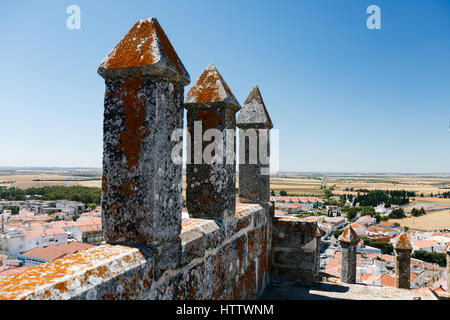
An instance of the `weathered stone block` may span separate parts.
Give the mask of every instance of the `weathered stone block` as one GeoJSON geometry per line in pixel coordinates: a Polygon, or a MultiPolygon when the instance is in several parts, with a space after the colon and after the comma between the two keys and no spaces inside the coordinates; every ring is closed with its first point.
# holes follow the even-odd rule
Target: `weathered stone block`
{"type": "Polygon", "coordinates": [[[239,188],[239,198],[241,202],[268,202],[270,199],[270,173],[269,160],[270,152],[269,131],[273,126],[257,85],[255,86],[250,93],[245,102],[237,117],[237,125],[240,129],[240,143],[239,188]]]}
{"type": "Polygon", "coordinates": [[[187,94],[185,104],[187,111],[188,131],[190,135],[189,145],[190,157],[186,169],[186,199],[189,216],[203,218],[207,217],[227,220],[231,219],[235,211],[235,141],[234,131],[236,126],[235,115],[240,106],[229,88],[215,67],[210,64],[187,94]],[[204,138],[205,132],[212,132],[211,128],[219,132],[220,136],[215,136],[211,150],[206,149],[211,142],[204,138]],[[227,128],[233,130],[232,139],[227,139],[227,128]],[[231,147],[227,141],[232,141],[231,147]],[[200,123],[200,128],[195,124],[200,123]]]}
{"type": "Polygon", "coordinates": [[[101,63],[97,72],[105,78],[106,90],[105,96],[102,195],[102,219],[105,238],[108,243],[124,243],[156,246],[176,238],[180,235],[181,215],[181,165],[174,164],[171,158],[171,152],[177,142],[171,140],[171,135],[174,130],[183,128],[183,106],[184,86],[190,82],[189,76],[158,22],[153,18],[139,21],[116,46],[101,63]]]}

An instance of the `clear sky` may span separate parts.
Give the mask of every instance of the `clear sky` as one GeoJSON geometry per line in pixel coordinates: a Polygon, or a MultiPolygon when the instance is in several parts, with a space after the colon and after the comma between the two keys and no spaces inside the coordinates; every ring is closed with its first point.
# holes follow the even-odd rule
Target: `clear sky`
{"type": "Polygon", "coordinates": [[[415,0],[277,1],[250,0],[204,1],[109,1],[59,0],[55,1],[3,1],[0,5],[1,68],[0,87],[0,129],[0,166],[101,166],[104,81],[96,72],[98,64],[139,18],[157,17],[191,77],[191,87],[209,62],[214,63],[239,101],[243,102],[254,84],[258,84],[275,127],[280,130],[280,170],[289,171],[436,172],[450,172],[450,134],[448,130],[450,115],[450,1],[415,0]],[[366,8],[373,3],[381,8],[381,30],[369,30],[366,26],[366,8]],[[73,3],[81,8],[81,30],[68,30],[66,8],[73,3]]]}

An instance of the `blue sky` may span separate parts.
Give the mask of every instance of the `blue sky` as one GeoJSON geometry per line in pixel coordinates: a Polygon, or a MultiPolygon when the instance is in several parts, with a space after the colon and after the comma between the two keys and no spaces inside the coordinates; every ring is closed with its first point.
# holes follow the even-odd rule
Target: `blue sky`
{"type": "Polygon", "coordinates": [[[289,171],[436,172],[450,172],[450,134],[448,130],[450,114],[450,1],[380,1],[332,1],[264,1],[260,0],[222,1],[105,1],[13,1],[0,3],[1,71],[0,83],[1,93],[0,119],[2,135],[0,141],[0,166],[101,166],[104,81],[96,72],[99,63],[137,20],[152,17],[158,19],[191,76],[191,86],[210,61],[215,64],[239,101],[243,102],[254,84],[258,84],[274,124],[280,131],[280,170],[289,171]],[[81,9],[81,30],[66,29],[66,7],[76,3],[81,9]],[[381,30],[369,30],[366,26],[366,8],[373,3],[381,8],[381,30]]]}

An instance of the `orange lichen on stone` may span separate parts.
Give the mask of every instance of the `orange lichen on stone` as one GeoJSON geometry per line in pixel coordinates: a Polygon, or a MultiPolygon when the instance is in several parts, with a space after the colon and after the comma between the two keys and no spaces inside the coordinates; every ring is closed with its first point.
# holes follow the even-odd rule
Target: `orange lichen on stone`
{"type": "Polygon", "coordinates": [[[168,59],[169,64],[170,64],[175,67],[177,71],[180,76],[184,76],[180,66],[179,62],[179,58],[172,45],[168,39],[165,33],[158,22],[158,21],[154,20],[153,25],[162,50],[164,54],[168,59]]]}
{"type": "Polygon", "coordinates": [[[115,47],[108,56],[105,62],[105,68],[110,69],[115,69],[128,68],[156,64],[160,59],[163,54],[167,59],[167,63],[176,69],[180,76],[184,76],[183,72],[181,68],[178,56],[160,25],[156,19],[150,17],[150,19],[138,21],[119,43],[115,47]]]}
{"type": "Polygon", "coordinates": [[[182,222],[181,226],[182,230],[181,233],[182,233],[193,228],[201,226],[210,222],[212,221],[208,219],[191,218],[187,218],[189,219],[183,219],[182,222]]]}
{"type": "Polygon", "coordinates": [[[339,241],[351,244],[356,244],[359,242],[359,238],[353,228],[350,225],[346,227],[343,232],[339,237],[339,241]]]}
{"type": "Polygon", "coordinates": [[[155,29],[153,23],[147,21],[138,21],[133,27],[115,47],[108,57],[105,67],[109,69],[113,69],[126,68],[153,64],[157,58],[154,51],[153,44],[155,40],[155,29]]]}
{"type": "Polygon", "coordinates": [[[8,277],[0,278],[0,300],[18,299],[37,298],[35,299],[68,298],[70,293],[79,292],[86,289],[84,285],[91,277],[100,278],[113,277],[114,275],[123,273],[128,268],[144,263],[145,259],[138,249],[119,246],[103,245],[97,247],[40,265],[15,274],[8,277]],[[126,262],[126,265],[120,268],[118,266],[119,261],[126,262]]]}
{"type": "Polygon", "coordinates": [[[202,122],[203,130],[209,130],[207,129],[217,128],[218,126],[221,122],[221,118],[220,114],[219,114],[213,110],[209,109],[199,109],[197,112],[198,119],[202,122]]]}
{"type": "Polygon", "coordinates": [[[206,103],[211,102],[220,102],[230,100],[238,105],[239,105],[236,99],[228,86],[220,74],[217,70],[214,65],[210,64],[204,71],[193,87],[189,90],[186,97],[186,101],[190,103],[197,103],[202,102],[206,103]]]}
{"type": "Polygon", "coordinates": [[[412,247],[410,242],[408,238],[406,233],[402,233],[396,240],[394,244],[394,248],[397,250],[412,250],[412,247]]]}
{"type": "Polygon", "coordinates": [[[128,178],[123,181],[121,190],[118,190],[123,194],[129,196],[133,194],[133,187],[134,183],[132,179],[128,178]]]}
{"type": "Polygon", "coordinates": [[[120,142],[118,146],[123,152],[123,153],[126,158],[127,166],[130,171],[134,171],[139,161],[142,141],[146,136],[150,135],[150,129],[143,127],[146,114],[145,100],[139,93],[139,91],[144,84],[145,80],[141,78],[125,78],[119,88],[118,92],[112,94],[112,96],[120,100],[124,115],[125,115],[124,124],[124,130],[119,134],[120,142]]]}
{"type": "Polygon", "coordinates": [[[103,175],[102,178],[102,191],[105,193],[109,192],[108,191],[108,180],[106,175],[103,175]]]}

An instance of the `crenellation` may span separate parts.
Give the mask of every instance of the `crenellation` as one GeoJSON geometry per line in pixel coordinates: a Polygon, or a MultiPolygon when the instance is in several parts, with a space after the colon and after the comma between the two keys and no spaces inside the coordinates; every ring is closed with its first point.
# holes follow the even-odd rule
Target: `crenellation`
{"type": "Polygon", "coordinates": [[[269,131],[273,126],[260,92],[258,86],[254,86],[237,117],[237,125],[239,128],[240,150],[239,155],[239,200],[242,202],[254,202],[258,203],[270,201],[270,166],[269,162],[270,152],[270,142],[269,131]]]}
{"type": "Polygon", "coordinates": [[[102,198],[102,217],[105,239],[109,243],[168,247],[167,243],[178,243],[181,226],[181,167],[174,164],[171,158],[171,151],[176,144],[169,137],[174,130],[183,126],[183,108],[184,86],[189,83],[189,76],[156,19],[151,18],[137,23],[101,63],[97,72],[105,78],[106,90],[105,94],[103,167],[102,198]],[[143,43],[149,41],[147,51],[142,53],[145,59],[137,61],[135,57],[136,43],[143,43]]]}
{"type": "Polygon", "coordinates": [[[184,106],[187,110],[187,126],[190,139],[187,143],[195,151],[190,153],[186,169],[186,196],[188,212],[192,217],[207,218],[215,218],[227,225],[232,223],[231,218],[235,211],[236,202],[235,197],[235,171],[236,165],[234,160],[235,146],[236,112],[240,109],[240,105],[214,65],[210,64],[204,71],[193,87],[187,93],[184,106]],[[234,155],[230,162],[230,153],[234,155]],[[213,135],[208,138],[208,134],[213,135]],[[232,134],[231,138],[227,135],[232,134]]]}
{"type": "Polygon", "coordinates": [[[406,233],[402,233],[396,240],[394,244],[395,254],[395,284],[396,288],[410,289],[411,260],[410,257],[412,251],[412,247],[406,233]]]}
{"type": "MultiPolygon", "coordinates": [[[[98,72],[105,80],[103,172],[102,185],[102,222],[107,245],[103,245],[37,266],[0,280],[0,299],[253,299],[262,294],[271,281],[311,284],[317,280],[320,240],[316,223],[294,218],[274,218],[274,203],[269,201],[269,176],[253,170],[242,169],[243,181],[260,189],[244,203],[236,203],[236,183],[235,146],[236,114],[241,106],[214,65],[210,64],[184,98],[184,86],[190,82],[189,76],[156,19],[139,20],[99,65],[98,72]],[[172,132],[183,128],[183,106],[187,109],[187,127],[193,149],[201,152],[202,162],[196,163],[196,151],[191,155],[187,167],[186,203],[190,218],[182,220],[182,166],[171,159],[172,151],[178,142],[172,140],[172,132]],[[210,129],[226,133],[217,139],[228,147],[226,151],[214,150],[211,163],[203,163],[203,151],[212,151],[202,136],[210,129]],[[201,144],[194,142],[196,128],[200,127],[201,144]]],[[[249,124],[259,130],[271,129],[272,123],[256,86],[246,101],[241,118],[248,120],[248,108],[259,107],[266,124],[259,123],[260,117],[249,124]]],[[[269,166],[258,162],[258,169],[269,166]]],[[[240,184],[239,190],[245,192],[245,187],[240,184]]],[[[264,147],[269,149],[268,139],[264,147]]]]}
{"type": "Polygon", "coordinates": [[[359,237],[350,225],[344,229],[344,231],[339,238],[339,243],[340,241],[342,255],[341,262],[341,281],[345,283],[352,284],[356,283],[357,255],[357,251],[356,246],[359,241],[359,237]]]}

